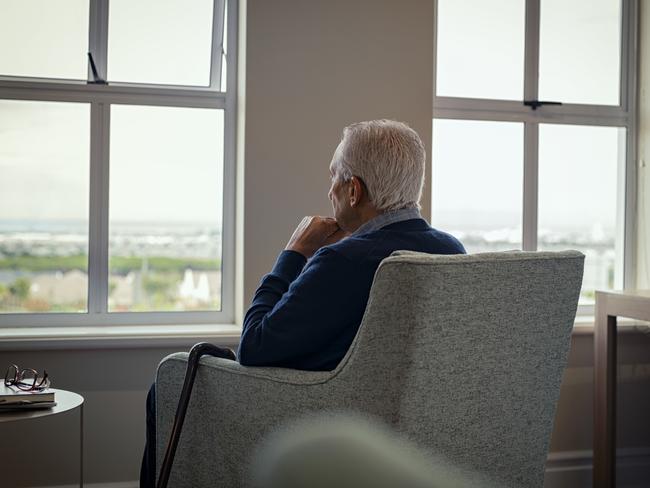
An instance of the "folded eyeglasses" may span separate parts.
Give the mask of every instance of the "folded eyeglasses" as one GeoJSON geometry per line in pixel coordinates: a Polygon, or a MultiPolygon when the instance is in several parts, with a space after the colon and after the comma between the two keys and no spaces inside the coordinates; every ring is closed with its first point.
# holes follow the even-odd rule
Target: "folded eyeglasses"
{"type": "Polygon", "coordinates": [[[42,377],[37,370],[29,368],[20,369],[17,365],[13,364],[8,367],[4,381],[5,386],[13,386],[23,391],[40,391],[50,387],[50,382],[47,372],[44,369],[42,377]]]}

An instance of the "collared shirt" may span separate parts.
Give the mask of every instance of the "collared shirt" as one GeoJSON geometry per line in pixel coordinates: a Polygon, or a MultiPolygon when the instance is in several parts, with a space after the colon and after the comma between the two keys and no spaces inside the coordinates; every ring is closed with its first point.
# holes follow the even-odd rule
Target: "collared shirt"
{"type": "Polygon", "coordinates": [[[408,207],[400,209],[385,212],[375,217],[361,225],[352,235],[354,236],[378,230],[388,225],[398,222],[414,219],[422,219],[419,209],[415,207],[408,207]]]}

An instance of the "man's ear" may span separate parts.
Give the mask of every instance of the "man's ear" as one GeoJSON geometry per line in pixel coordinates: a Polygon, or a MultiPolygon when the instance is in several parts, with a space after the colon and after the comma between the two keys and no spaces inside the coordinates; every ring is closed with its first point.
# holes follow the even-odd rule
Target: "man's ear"
{"type": "Polygon", "coordinates": [[[361,203],[365,189],[360,179],[353,175],[350,180],[349,192],[350,206],[355,207],[361,203]]]}

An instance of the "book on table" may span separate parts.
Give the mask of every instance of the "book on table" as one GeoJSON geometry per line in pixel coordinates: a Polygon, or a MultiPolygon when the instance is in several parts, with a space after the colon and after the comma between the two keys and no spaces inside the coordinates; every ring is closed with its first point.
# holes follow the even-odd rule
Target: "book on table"
{"type": "Polygon", "coordinates": [[[49,388],[44,390],[26,391],[21,390],[16,387],[0,384],[0,411],[7,410],[37,408],[48,408],[56,405],[55,398],[55,394],[54,390],[49,388]]]}

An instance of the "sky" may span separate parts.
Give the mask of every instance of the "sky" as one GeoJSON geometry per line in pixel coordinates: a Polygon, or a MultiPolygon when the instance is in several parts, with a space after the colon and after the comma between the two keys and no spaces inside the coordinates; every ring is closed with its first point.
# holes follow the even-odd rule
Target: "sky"
{"type": "MultiPolygon", "coordinates": [[[[116,222],[196,222],[220,225],[222,210],[224,123],[222,110],[114,105],[111,110],[111,136],[110,219],[116,222]]],[[[83,104],[0,100],[0,219],[51,220],[88,220],[90,106],[83,104]]],[[[212,0],[193,0],[193,8],[178,0],[110,0],[108,67],[109,80],[120,81],[209,85],[212,17],[212,0]]],[[[67,0],[63,2],[11,1],[1,0],[0,5],[0,74],[85,79],[87,75],[88,25],[88,0],[67,0]],[[26,32],[25,25],[35,23],[37,27],[26,32]]]]}
{"type": "MultiPolygon", "coordinates": [[[[524,79],[525,11],[525,0],[438,0],[438,52],[437,95],[514,100],[522,100],[524,79]]],[[[577,103],[618,104],[620,48],[620,0],[542,0],[540,10],[540,60],[539,99],[577,103]]]]}
{"type": "MultiPolygon", "coordinates": [[[[522,217],[523,155],[523,123],[435,120],[433,132],[433,183],[432,187],[433,221],[443,227],[480,229],[519,226],[522,217]]],[[[442,96],[523,100],[525,0],[438,0],[438,39],[437,94],[442,96]]],[[[620,1],[614,0],[541,0],[539,100],[618,105],[620,49],[620,1]]],[[[616,211],[617,169],[620,161],[619,142],[624,131],[620,128],[540,125],[539,144],[539,228],[561,230],[599,226],[611,230],[615,229],[616,211]]]]}
{"type": "MultiPolygon", "coordinates": [[[[110,213],[112,221],[213,221],[220,216],[223,162],[223,112],[215,110],[114,106],[111,113],[111,168],[110,213]]],[[[88,219],[89,108],[88,104],[0,101],[0,219],[88,219]]],[[[516,226],[521,222],[523,151],[523,125],[514,123],[442,121],[434,121],[433,148],[433,221],[442,225],[470,228],[516,226]]],[[[437,88],[439,95],[523,99],[524,0],[439,0],[437,88]]],[[[207,84],[209,76],[211,0],[194,0],[192,10],[181,0],[110,0],[108,80],[207,84]]],[[[620,2],[615,0],[541,0],[540,99],[570,102],[616,104],[618,89],[620,2]]],[[[609,228],[615,222],[617,170],[620,134],[617,128],[542,126],[540,130],[540,225],[566,227],[602,225],[609,228]]],[[[85,79],[88,29],[88,0],[67,0],[63,2],[0,1],[0,73],[85,79]],[[27,33],[24,24],[37,25],[27,33]]]]}

